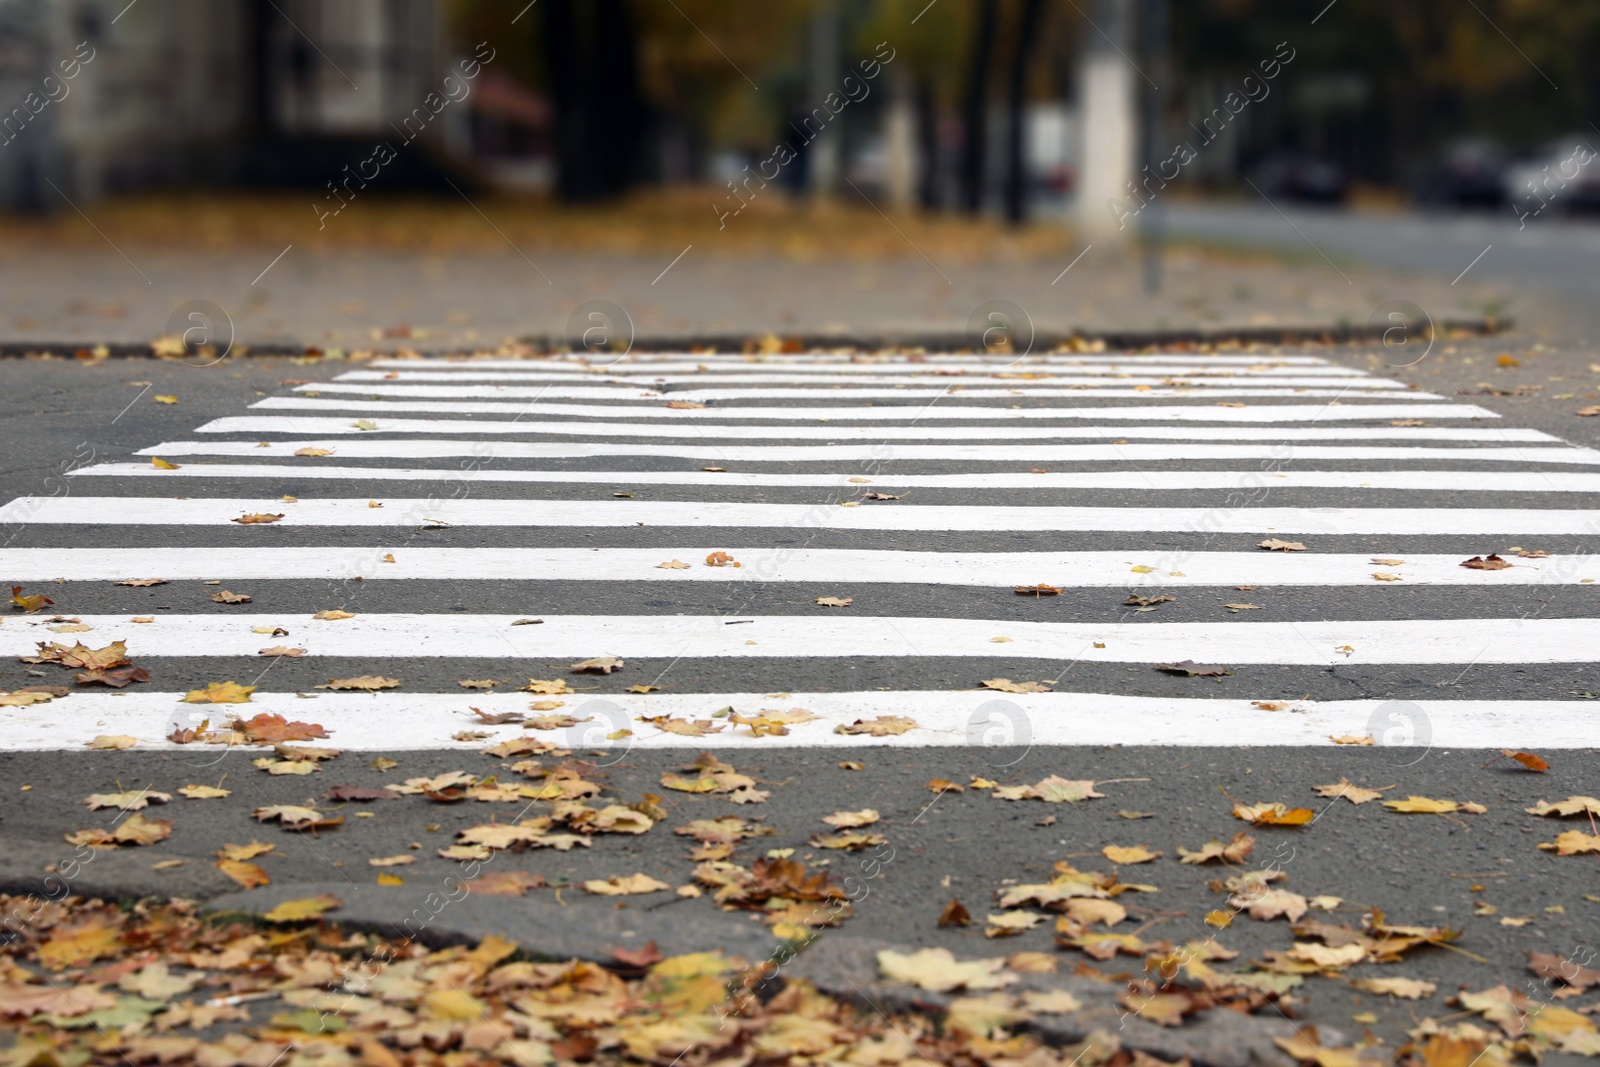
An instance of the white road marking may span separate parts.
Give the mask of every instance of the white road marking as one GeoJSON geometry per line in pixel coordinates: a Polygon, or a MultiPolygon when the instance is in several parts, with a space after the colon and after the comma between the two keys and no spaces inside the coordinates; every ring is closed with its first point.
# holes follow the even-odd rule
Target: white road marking
{"type": "Polygon", "coordinates": [[[1289,471],[1266,473],[1255,468],[1232,471],[1059,472],[907,475],[890,471],[871,477],[837,473],[779,473],[740,471],[573,471],[512,469],[400,468],[334,465],[336,457],[311,462],[301,458],[295,464],[189,463],[170,471],[136,463],[104,463],[65,472],[74,477],[194,478],[401,481],[458,481],[478,483],[535,483],[598,484],[629,488],[640,485],[679,485],[804,487],[825,486],[857,490],[903,488],[1018,489],[1116,489],[1156,491],[1290,489],[1317,488],[1491,492],[1600,492],[1600,474],[1562,472],[1417,470],[1289,471]]]}
{"type": "MultiPolygon", "coordinates": [[[[451,439],[298,439],[271,441],[169,441],[135,453],[148,456],[230,456],[256,458],[287,457],[306,447],[330,450],[344,458],[422,459],[467,458],[461,469],[512,459],[569,459],[627,456],[675,457],[726,465],[730,463],[800,462],[861,463],[863,475],[874,475],[886,464],[905,461],[952,461],[1020,464],[1050,462],[1169,462],[1258,459],[1284,465],[1312,460],[1357,461],[1445,460],[1559,464],[1600,464],[1600,450],[1572,446],[1540,447],[1321,446],[1294,443],[1301,440],[1390,438],[1418,433],[1365,428],[1257,429],[1240,428],[1231,432],[1234,439],[1270,442],[1259,444],[1151,444],[999,445],[922,444],[766,445],[671,443],[602,443],[451,439]]],[[[1541,441],[1552,439],[1537,430],[1511,429],[1490,431],[1447,429],[1423,431],[1427,440],[1474,440],[1541,441]]],[[[1194,432],[1177,427],[1151,427],[1136,437],[1188,439],[1194,432]]],[[[1101,436],[1126,435],[1125,428],[1087,428],[1101,436]]],[[[465,423],[472,430],[483,424],[465,423]]]]}
{"type": "MultiPolygon", "coordinates": [[[[1144,697],[1068,692],[1010,694],[982,691],[798,692],[779,700],[757,693],[567,695],[559,712],[584,722],[533,735],[572,749],[732,749],[975,746],[1007,746],[1019,753],[1027,746],[1148,745],[1210,748],[1332,746],[1332,736],[1372,736],[1379,744],[1458,749],[1497,749],[1514,735],[1517,745],[1539,751],[1592,747],[1594,702],[1549,700],[1297,701],[1291,711],[1267,712],[1246,700],[1144,697]],[[730,706],[748,717],[766,709],[806,708],[818,718],[791,726],[787,735],[754,737],[749,728],[710,719],[716,710],[730,706]],[[905,734],[878,738],[836,733],[835,727],[884,715],[909,715],[918,725],[905,734]],[[671,734],[644,720],[663,716],[713,722],[723,729],[700,737],[671,734]],[[625,727],[634,731],[626,742],[606,741],[605,735],[625,727]]],[[[183,693],[136,690],[116,693],[82,691],[46,704],[10,709],[0,722],[0,751],[78,750],[100,733],[137,737],[136,750],[177,750],[185,766],[226,768],[261,754],[262,748],[175,744],[167,739],[175,726],[196,727],[207,717],[216,725],[225,712],[276,714],[325,726],[331,746],[353,752],[452,749],[466,756],[524,733],[518,725],[484,726],[471,711],[528,713],[528,696],[511,693],[326,693],[309,700],[287,692],[256,692],[248,705],[211,706],[180,703],[183,693]],[[474,744],[455,741],[451,735],[464,729],[490,735],[474,744]]],[[[1010,784],[1038,778],[1016,769],[990,775],[1010,784]]]]}
{"type": "MultiPolygon", "coordinates": [[[[479,614],[364,614],[337,621],[314,620],[309,613],[233,613],[155,615],[154,623],[132,624],[126,616],[81,615],[82,622],[109,637],[128,640],[129,654],[141,663],[159,657],[256,657],[260,648],[286,640],[316,656],[348,656],[371,664],[386,658],[533,659],[542,674],[565,669],[545,665],[603,655],[626,659],[707,657],[731,659],[889,657],[996,657],[1050,661],[1039,669],[1053,675],[1075,662],[1153,663],[1189,660],[1233,666],[1260,664],[1306,665],[1590,663],[1600,645],[1600,619],[1489,618],[1271,622],[1157,623],[1142,619],[1125,623],[1049,623],[939,617],[872,616],[841,609],[824,616],[759,616],[735,626],[716,616],[542,615],[540,625],[511,625],[522,616],[479,614]],[[289,637],[266,639],[252,627],[283,627],[289,637]],[[993,643],[994,636],[1011,636],[1010,643],[993,643]]],[[[55,639],[40,618],[36,623],[0,627],[0,656],[33,654],[37,641],[55,639]]]]}
{"type": "Polygon", "coordinates": [[[1223,601],[1249,601],[1253,594],[1232,592],[1232,586],[1295,587],[1364,586],[1387,590],[1383,595],[1404,598],[1407,586],[1566,585],[1600,581],[1600,559],[1586,555],[1557,555],[1534,559],[1512,558],[1509,570],[1485,571],[1460,566],[1466,554],[1404,554],[1401,564],[1373,564],[1372,553],[1324,553],[1226,552],[1180,549],[1073,552],[916,552],[892,550],[788,549],[731,540],[662,548],[390,547],[386,546],[70,548],[0,549],[0,571],[14,581],[118,581],[139,576],[172,580],[337,580],[359,575],[366,581],[446,580],[457,581],[707,582],[728,583],[796,582],[848,587],[878,583],[1010,588],[1045,583],[1064,589],[1115,588],[1138,592],[1181,593],[1191,587],[1227,587],[1223,596],[1208,588],[1203,592],[1220,613],[1223,601]],[[703,562],[714,551],[727,551],[741,566],[710,567],[703,562]],[[675,560],[689,564],[686,569],[662,569],[661,564],[675,560]],[[1399,582],[1375,580],[1373,573],[1398,574],[1399,582]]]}
{"type": "Polygon", "coordinates": [[[287,504],[278,499],[63,496],[19,497],[0,508],[0,521],[45,524],[225,526],[245,514],[281,514],[276,527],[337,526],[370,527],[416,526],[433,517],[457,526],[538,527],[712,527],[722,529],[763,528],[887,531],[982,531],[1274,533],[1314,536],[1376,535],[1395,536],[1500,535],[1519,537],[1600,534],[1600,512],[1581,510],[1446,508],[1183,508],[920,505],[842,507],[833,500],[791,504],[698,501],[494,499],[464,497],[452,500],[389,497],[373,507],[370,498],[305,498],[287,504]]]}

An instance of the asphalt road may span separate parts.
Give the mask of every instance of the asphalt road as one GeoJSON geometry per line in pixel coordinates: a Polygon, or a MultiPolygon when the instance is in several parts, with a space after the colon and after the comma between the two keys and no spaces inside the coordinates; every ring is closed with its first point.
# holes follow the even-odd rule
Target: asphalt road
{"type": "MultiPolygon", "coordinates": [[[[1227,872],[1175,863],[1176,851],[1247,828],[1230,814],[1231,799],[1313,807],[1311,826],[1260,829],[1248,866],[1280,868],[1292,892],[1341,898],[1326,920],[1354,925],[1375,905],[1393,921],[1455,927],[1461,952],[1428,949],[1350,974],[1425,978],[1438,992],[1418,1003],[1371,995],[1328,978],[1308,978],[1299,1015],[1353,1033],[1365,1023],[1393,1047],[1416,1018],[1449,1014],[1444,999],[1460,987],[1521,986],[1529,950],[1574,956],[1600,938],[1595,857],[1550,855],[1536,846],[1588,823],[1539,819],[1522,811],[1537,801],[1592,794],[1600,731],[1581,716],[1600,688],[1592,649],[1559,648],[1549,662],[1497,663],[1494,652],[1381,662],[1296,653],[1288,662],[1236,663],[1223,678],[1171,676],[1149,662],[986,655],[631,655],[616,674],[569,674],[564,656],[525,656],[486,636],[482,655],[452,656],[381,644],[377,653],[273,658],[217,654],[203,645],[144,658],[129,623],[129,653],[153,675],[122,698],[81,693],[0,717],[59,727],[59,742],[0,753],[0,869],[7,889],[33,891],[74,852],[62,834],[119,821],[82,803],[89,793],[222,784],[228,798],[174,801],[145,813],[175,823],[168,841],[99,855],[72,879],[84,891],[215,896],[238,888],[210,866],[216,848],[257,838],[277,846],[262,862],[275,884],[375,881],[367,859],[420,850],[395,893],[399,912],[456,868],[433,854],[463,828],[522,811],[524,804],[436,803],[418,795],[360,805],[322,800],[333,784],[376,786],[457,770],[506,777],[505,764],[479,753],[494,740],[392,745],[417,717],[407,695],[454,694],[459,705],[481,702],[459,679],[498,679],[503,704],[526,678],[567,678],[578,700],[630,701],[627,685],[653,684],[663,699],[738,694],[790,693],[749,708],[817,705],[831,692],[880,693],[883,714],[934,714],[895,693],[976,692],[981,679],[1052,680],[1057,694],[1085,694],[1081,715],[1114,732],[1123,725],[1090,694],[1163,699],[1174,717],[1214,700],[1233,708],[1201,744],[933,744],[857,744],[807,728],[714,750],[772,794],[760,804],[665,790],[659,779],[701,749],[652,746],[642,726],[618,744],[567,729],[547,736],[577,748],[607,802],[634,803],[653,792],[670,813],[649,834],[596,836],[590,848],[495,857],[558,884],[644,872],[675,886],[690,881],[689,841],[669,831],[694,819],[741,815],[775,831],[740,845],[736,863],[779,847],[845,875],[882,850],[831,853],[809,844],[830,811],[875,808],[889,848],[845,932],[903,943],[947,945],[960,956],[1053,948],[1049,922],[1007,940],[986,940],[983,920],[1007,883],[1047,881],[1056,861],[1110,871],[1102,846],[1143,844],[1165,855],[1118,872],[1161,891],[1120,897],[1144,939],[1183,942],[1213,934],[1245,963],[1293,943],[1286,923],[1239,916],[1220,933],[1201,921],[1227,899],[1207,884],[1227,872]],[[149,731],[131,751],[81,752],[82,742],[140,689],[171,695],[226,679],[254,685],[304,720],[349,723],[324,743],[346,750],[310,776],[271,776],[253,768],[256,748],[167,746],[149,731]],[[1535,775],[1479,746],[1284,744],[1285,722],[1332,701],[1550,702],[1571,734],[1542,751],[1551,769],[1535,775]],[[928,788],[933,778],[967,784],[973,774],[1012,786],[1056,776],[1099,782],[1104,798],[1058,804],[928,788]],[[1486,805],[1484,814],[1408,815],[1318,796],[1312,787],[1339,782],[1486,805]],[[347,821],[318,835],[287,833],[251,820],[258,806],[317,803],[347,821]],[[399,677],[401,688],[377,697],[315,689],[331,679],[366,674],[399,677]],[[979,920],[967,929],[940,929],[937,916],[953,896],[979,920]],[[1289,702],[1300,710],[1240,712],[1252,700],[1289,702]]],[[[92,522],[15,521],[4,530],[3,562],[27,550],[75,550],[179,547],[416,550],[539,547],[766,550],[1115,553],[1156,560],[1252,551],[1262,532],[1203,534],[1179,530],[985,533],[764,528],[484,527],[132,524],[136,497],[421,499],[439,491],[437,481],[320,481],[302,477],[154,479],[66,472],[106,464],[144,463],[161,442],[302,439],[294,431],[195,434],[208,420],[243,416],[254,401],[334,380],[349,364],[256,359],[200,369],[179,363],[30,361],[1,364],[5,451],[0,497],[105,498],[92,522]]],[[[497,616],[768,617],[990,620],[996,629],[1062,621],[1100,625],[1119,635],[1161,624],[1589,620],[1600,583],[1489,585],[1472,572],[1462,585],[1349,584],[1202,588],[1141,614],[1124,605],[1129,587],[1069,588],[1054,598],[1017,597],[1009,588],[871,581],[667,582],[499,578],[350,582],[292,576],[238,580],[219,572],[220,587],[189,579],[142,589],[102,580],[24,581],[65,617],[273,615],[297,619],[336,606],[364,615],[497,616]],[[250,594],[249,606],[212,603],[219,587],[250,594]],[[1237,596],[1262,606],[1236,616],[1222,606],[1237,596]],[[816,605],[822,596],[852,597],[848,609],[816,605]]],[[[1315,355],[1499,413],[1503,427],[1536,429],[1588,449],[1600,444],[1596,423],[1573,412],[1600,399],[1586,352],[1533,347],[1516,338],[1440,342],[1416,367],[1392,368],[1367,352],[1333,349],[1315,355]]],[[[1593,510],[1593,492],[1552,492],[1535,471],[1588,472],[1591,466],[1457,459],[1431,469],[1529,474],[1517,491],[1273,488],[1265,507],[1593,510]]],[[[836,487],[660,484],[474,481],[471,500],[712,501],[838,506],[836,487]]],[[[1216,508],[1216,489],[1033,489],[981,487],[919,487],[862,508],[1038,506],[1216,508]]],[[[1525,537],[1464,533],[1305,535],[1312,552],[1400,558],[1538,549],[1588,565],[1594,539],[1583,532],[1525,537]]],[[[898,459],[871,480],[891,493],[895,478],[979,471],[1238,471],[1254,464],[1186,458],[1128,464],[1032,463],[1026,442],[1009,442],[1015,456],[995,463],[898,459]]],[[[1536,706],[1481,703],[1476,729],[1496,746],[1528,749],[1543,720],[1536,706]]],[[[502,463],[514,469],[697,472],[706,462],[651,455],[502,463]]],[[[0,689],[66,682],[67,672],[5,659],[0,689]]],[[[1411,460],[1293,460],[1283,470],[1416,470],[1411,460]]],[[[727,462],[736,473],[854,472],[841,464],[727,462]]],[[[15,608],[0,626],[0,640],[58,639],[15,608]]],[[[456,461],[377,458],[370,467],[451,467],[456,461]]],[[[1458,728],[1410,710],[1412,735],[1458,728]]],[[[1136,959],[1087,963],[1110,975],[1132,971],[1136,959]]],[[[473,727],[459,708],[434,733],[473,727]]],[[[250,461],[171,454],[180,465],[250,461]]],[[[693,914],[713,914],[705,898],[670,905],[693,914]]],[[[1074,403],[1119,406],[1146,403],[1127,397],[1074,403]]],[[[1140,712],[1126,717],[1128,737],[1141,737],[1140,712]]]]}

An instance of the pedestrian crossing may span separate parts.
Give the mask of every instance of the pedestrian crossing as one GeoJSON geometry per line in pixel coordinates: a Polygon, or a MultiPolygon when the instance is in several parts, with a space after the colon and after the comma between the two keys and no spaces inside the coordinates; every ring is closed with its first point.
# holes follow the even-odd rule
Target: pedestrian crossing
{"type": "Polygon", "coordinates": [[[228,678],[255,687],[253,707],[323,724],[342,748],[459,748],[461,733],[487,745],[523,734],[507,717],[560,709],[544,739],[589,748],[923,745],[1326,745],[1376,734],[1399,713],[1425,743],[1463,747],[1594,745],[1589,671],[1600,648],[1600,559],[1594,557],[1600,454],[1540,430],[1506,425],[1497,413],[1305,353],[1052,353],[999,364],[962,354],[744,356],[702,353],[633,354],[597,365],[578,357],[376,359],[322,381],[303,381],[134,455],[72,470],[68,494],[16,498],[0,507],[0,519],[27,532],[0,552],[0,579],[50,586],[62,616],[20,615],[0,625],[0,655],[26,657],[42,642],[122,640],[153,680],[115,691],[85,686],[53,703],[6,709],[0,744],[25,749],[77,748],[99,733],[126,733],[155,748],[206,708],[180,703],[184,691],[228,678]],[[377,693],[326,691],[331,678],[393,676],[400,686],[377,693]],[[737,719],[793,708],[780,730],[754,730],[737,719]],[[1534,679],[1508,695],[1493,679],[1537,667],[1534,679]],[[858,726],[884,716],[913,723],[902,731],[858,726]]]}

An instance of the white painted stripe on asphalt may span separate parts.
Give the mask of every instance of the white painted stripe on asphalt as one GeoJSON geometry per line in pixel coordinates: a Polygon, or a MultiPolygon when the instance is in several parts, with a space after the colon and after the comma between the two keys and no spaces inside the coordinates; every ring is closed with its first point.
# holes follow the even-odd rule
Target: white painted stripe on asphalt
{"type": "MultiPolygon", "coordinates": [[[[842,385],[917,385],[947,387],[959,393],[979,386],[1032,392],[1038,386],[1106,388],[1165,387],[1211,392],[1220,387],[1243,389],[1280,388],[1338,388],[1348,390],[1386,389],[1408,391],[1406,384],[1390,379],[1329,376],[1138,376],[1040,375],[1021,378],[984,375],[959,376],[930,373],[898,375],[854,375],[821,380],[815,375],[775,374],[704,374],[605,378],[606,383],[652,389],[665,385],[809,385],[823,391],[842,385]]],[[[316,382],[297,387],[303,391],[377,392],[419,396],[504,396],[535,395],[544,387],[535,385],[496,384],[492,381],[467,383],[446,374],[391,379],[377,373],[351,372],[329,382],[316,382]],[[415,384],[443,379],[450,384],[415,384]]],[[[551,375],[551,381],[594,379],[594,374],[551,375]]]]}
{"type": "Polygon", "coordinates": [[[1284,397],[1343,399],[1343,403],[1371,399],[1410,400],[1443,400],[1441,396],[1407,390],[1363,392],[1345,389],[1342,385],[1336,389],[1210,389],[1200,390],[1048,388],[1019,389],[1008,387],[906,387],[854,388],[844,387],[812,388],[784,388],[780,387],[692,389],[676,390],[664,394],[665,399],[696,402],[715,401],[745,401],[771,399],[829,401],[835,400],[924,399],[947,397],[954,399],[990,399],[1045,398],[1050,399],[1141,398],[1284,397]]]}
{"type": "Polygon", "coordinates": [[[104,463],[65,472],[73,477],[195,478],[396,481],[461,481],[479,483],[536,483],[597,484],[627,487],[642,485],[680,485],[804,487],[836,487],[856,490],[901,488],[1022,489],[1231,490],[1323,488],[1434,491],[1540,492],[1600,492],[1600,474],[1559,472],[1414,470],[1288,471],[1267,474],[1259,470],[1050,473],[1011,473],[900,475],[891,471],[871,477],[829,473],[799,474],[735,471],[562,471],[513,469],[397,468],[362,466],[330,466],[335,457],[313,462],[302,459],[293,464],[187,463],[172,471],[134,463],[104,463]]]}
{"type": "MultiPolygon", "coordinates": [[[[829,391],[766,389],[686,391],[641,398],[628,405],[576,404],[547,404],[534,399],[438,399],[359,395],[322,396],[320,392],[284,397],[269,397],[251,404],[251,409],[356,411],[379,414],[401,412],[490,413],[628,419],[693,419],[848,420],[877,421],[943,419],[1058,419],[1078,417],[1071,413],[1082,409],[1075,403],[1023,408],[1015,405],[963,405],[963,401],[987,399],[1016,400],[1021,394],[1009,391],[975,390],[959,393],[940,391],[906,393],[895,390],[845,390],[829,391]],[[770,406],[720,404],[714,408],[669,407],[670,403],[703,404],[708,401],[761,401],[774,399],[815,401],[819,403],[770,406]],[[918,404],[836,405],[838,399],[906,399],[918,400],[918,404]],[[919,402],[949,396],[949,405],[919,402]]],[[[1447,411],[1468,406],[1431,403],[1445,399],[1435,394],[1375,391],[1352,396],[1344,390],[1222,390],[1207,390],[1207,397],[1243,397],[1255,407],[1303,407],[1302,418],[1315,414],[1316,405],[1254,405],[1253,401],[1286,399],[1338,399],[1422,402],[1430,418],[1481,418],[1485,415],[1450,415],[1447,411]]],[[[1067,390],[1051,394],[1049,399],[1195,399],[1195,391],[1067,390]]],[[[1214,421],[1234,421],[1225,414],[1248,406],[1235,400],[1241,407],[1232,409],[1210,404],[1214,421]]]]}
{"type": "Polygon", "coordinates": [[[500,359],[375,359],[366,364],[374,368],[457,372],[477,370],[526,370],[557,366],[618,370],[637,366],[645,369],[675,363],[693,366],[846,368],[851,367],[969,367],[989,372],[1024,371],[1037,367],[1099,365],[1126,366],[1159,365],[1239,367],[1274,366],[1322,367],[1360,374],[1319,357],[1307,355],[1270,354],[1161,353],[1145,355],[1129,353],[1038,353],[1007,360],[956,353],[927,354],[915,357],[814,353],[779,355],[745,355],[733,353],[660,352],[631,354],[606,362],[568,353],[552,357],[500,359]]]}
{"type": "MultiPolygon", "coordinates": [[[[847,444],[818,446],[669,443],[627,443],[537,442],[458,439],[296,439],[272,441],[169,441],[135,453],[163,457],[202,455],[260,458],[286,457],[307,446],[331,450],[344,458],[467,458],[467,463],[488,463],[514,459],[567,459],[628,456],[676,457],[725,465],[734,462],[858,462],[869,475],[889,463],[907,461],[993,462],[1014,464],[1048,462],[1141,462],[1264,459],[1283,464],[1308,461],[1429,460],[1572,464],[1600,464],[1600,451],[1570,446],[1535,447],[1328,446],[1296,444],[1292,441],[1417,435],[1417,430],[1240,429],[1232,431],[1234,439],[1272,441],[1261,445],[1191,443],[1172,445],[1103,444],[1002,446],[964,445],[847,444]]],[[[1514,429],[1486,431],[1444,429],[1420,431],[1430,440],[1479,440],[1496,438],[1510,441],[1546,439],[1539,431],[1514,429]]],[[[1135,436],[1187,438],[1189,431],[1156,426],[1135,436]]],[[[1101,435],[1126,434],[1124,428],[1100,428],[1101,435]]]]}
{"type": "Polygon", "coordinates": [[[394,580],[774,583],[779,582],[830,583],[841,589],[872,583],[1009,588],[1044,582],[1060,588],[1118,588],[1172,592],[1184,587],[1370,586],[1392,591],[1415,586],[1561,585],[1600,581],[1600,558],[1583,555],[1514,560],[1510,570],[1486,571],[1460,567],[1464,554],[1404,554],[1402,564],[1372,564],[1372,554],[1218,552],[1178,549],[1078,552],[918,552],[885,550],[787,549],[744,544],[737,540],[662,548],[426,548],[390,546],[65,548],[0,549],[0,573],[15,582],[114,581],[146,576],[171,580],[337,580],[359,575],[366,581],[394,580]],[[702,562],[714,551],[727,551],[741,566],[710,567],[702,562]],[[660,565],[673,559],[689,564],[688,569],[662,569],[660,565]],[[1397,582],[1375,580],[1374,572],[1399,575],[1397,582]],[[1155,573],[1135,573],[1135,566],[1154,566],[1155,573]]]}
{"type": "MultiPolygon", "coordinates": [[[[358,435],[363,433],[555,435],[654,438],[688,437],[703,440],[811,440],[926,441],[932,438],[951,440],[1043,440],[1069,438],[1153,438],[1195,440],[1307,440],[1326,439],[1554,441],[1553,436],[1534,430],[1455,430],[1426,427],[1354,427],[1241,429],[1238,423],[1315,422],[1317,409],[1307,406],[1298,415],[1273,417],[1264,408],[1237,412],[1207,407],[1189,415],[1181,408],[1079,409],[1068,417],[1177,422],[1219,421],[1230,425],[1154,426],[1131,424],[1108,426],[908,426],[660,424],[395,418],[367,419],[374,425],[364,427],[348,417],[296,416],[234,416],[218,418],[196,428],[198,433],[274,433],[358,435]]],[[[1366,414],[1356,407],[1339,407],[1329,421],[1408,417],[1388,412],[1423,413],[1419,408],[1368,405],[1366,411],[1384,411],[1384,415],[1366,414]]],[[[1441,407],[1441,417],[1471,417],[1453,414],[1441,407]]]]}
{"type": "MultiPolygon", "coordinates": [[[[392,657],[536,659],[541,663],[606,655],[625,659],[701,657],[749,659],[883,657],[995,657],[1051,661],[1056,669],[1040,666],[1047,678],[1074,662],[1153,663],[1187,660],[1228,665],[1512,664],[1593,662],[1600,639],[1600,619],[1454,619],[1185,623],[1046,623],[953,618],[854,615],[844,608],[822,616],[758,616],[729,619],[714,616],[544,615],[540,625],[511,625],[523,615],[361,614],[339,621],[314,620],[309,613],[157,615],[153,624],[131,624],[126,616],[81,615],[82,621],[107,638],[126,639],[136,661],[165,657],[256,657],[260,647],[291,641],[316,656],[345,656],[371,661],[392,657]],[[288,638],[265,638],[252,627],[283,627],[288,638]],[[1009,636],[1010,643],[994,644],[994,636],[1009,636]]],[[[37,641],[55,639],[41,620],[0,627],[0,656],[32,655],[37,641]]]]}
{"type": "MultiPolygon", "coordinates": [[[[1064,692],[1014,695],[983,691],[803,692],[778,700],[756,693],[574,695],[563,700],[562,712],[584,721],[565,729],[533,733],[569,749],[621,748],[604,735],[629,728],[628,749],[728,749],[995,746],[997,764],[1020,754],[1026,746],[1096,745],[1226,747],[1332,746],[1331,736],[1373,736],[1380,745],[1460,749],[1515,747],[1540,751],[1594,747],[1594,703],[1552,700],[1300,701],[1292,711],[1266,712],[1246,700],[1133,696],[1064,692]],[[749,728],[720,723],[722,731],[701,736],[671,734],[644,720],[664,716],[701,721],[729,705],[748,716],[766,709],[806,708],[818,719],[790,726],[788,735],[754,737],[749,728]],[[883,715],[909,715],[918,725],[905,734],[880,738],[836,733],[835,727],[883,715]]],[[[216,727],[225,711],[248,715],[267,713],[320,724],[330,733],[329,745],[351,752],[444,749],[470,753],[523,735],[519,726],[485,726],[468,708],[475,705],[486,713],[528,712],[528,698],[507,693],[327,693],[307,699],[285,692],[256,692],[248,705],[220,707],[180,703],[182,692],[78,692],[47,704],[11,709],[0,722],[0,751],[64,751],[80,749],[100,733],[137,737],[137,749],[181,749],[188,768],[229,767],[260,754],[257,748],[174,744],[166,739],[175,726],[196,727],[207,718],[216,727]],[[462,730],[481,730],[491,736],[466,747],[450,736],[462,730]]],[[[1008,785],[1034,779],[1018,768],[988,770],[1008,785]]]]}
{"type": "Polygon", "coordinates": [[[782,504],[717,501],[578,500],[461,498],[452,500],[408,498],[301,498],[290,504],[275,498],[106,497],[65,495],[19,497],[0,507],[0,522],[103,525],[228,525],[243,514],[280,514],[275,527],[338,526],[369,528],[420,525],[433,518],[457,526],[654,528],[659,527],[762,528],[886,531],[1069,532],[1131,531],[1319,535],[1384,535],[1388,536],[1503,535],[1518,537],[1600,534],[1600,512],[1585,510],[1446,508],[1177,508],[882,504],[845,507],[832,502],[782,504]]]}

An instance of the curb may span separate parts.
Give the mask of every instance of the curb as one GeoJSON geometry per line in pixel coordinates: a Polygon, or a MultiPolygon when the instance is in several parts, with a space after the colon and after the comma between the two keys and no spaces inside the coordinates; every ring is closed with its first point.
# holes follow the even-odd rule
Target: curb
{"type": "MultiPolygon", "coordinates": [[[[1331,345],[1379,342],[1393,326],[1346,323],[1289,326],[1234,326],[1052,331],[1036,331],[1028,351],[1043,353],[1101,343],[1109,349],[1134,350],[1172,346],[1232,346],[1310,344],[1331,345]]],[[[794,333],[781,338],[785,355],[809,351],[912,349],[948,352],[974,351],[974,338],[970,332],[888,331],[877,333],[794,333]]],[[[0,342],[0,359],[76,358],[81,360],[159,358],[182,363],[187,356],[155,357],[149,343],[37,342],[0,342]]],[[[768,338],[732,333],[638,336],[628,351],[653,352],[706,351],[759,354],[768,338]]],[[[1439,335],[1493,336],[1513,330],[1516,321],[1506,316],[1442,320],[1434,326],[1439,335]]],[[[272,340],[258,345],[238,344],[232,356],[269,357],[321,355],[324,348],[272,340]]],[[[517,341],[541,355],[567,351],[572,339],[552,334],[529,334],[517,341]]],[[[423,346],[403,341],[390,347],[367,349],[384,355],[403,350],[434,355],[466,351],[460,346],[423,346]]]]}

